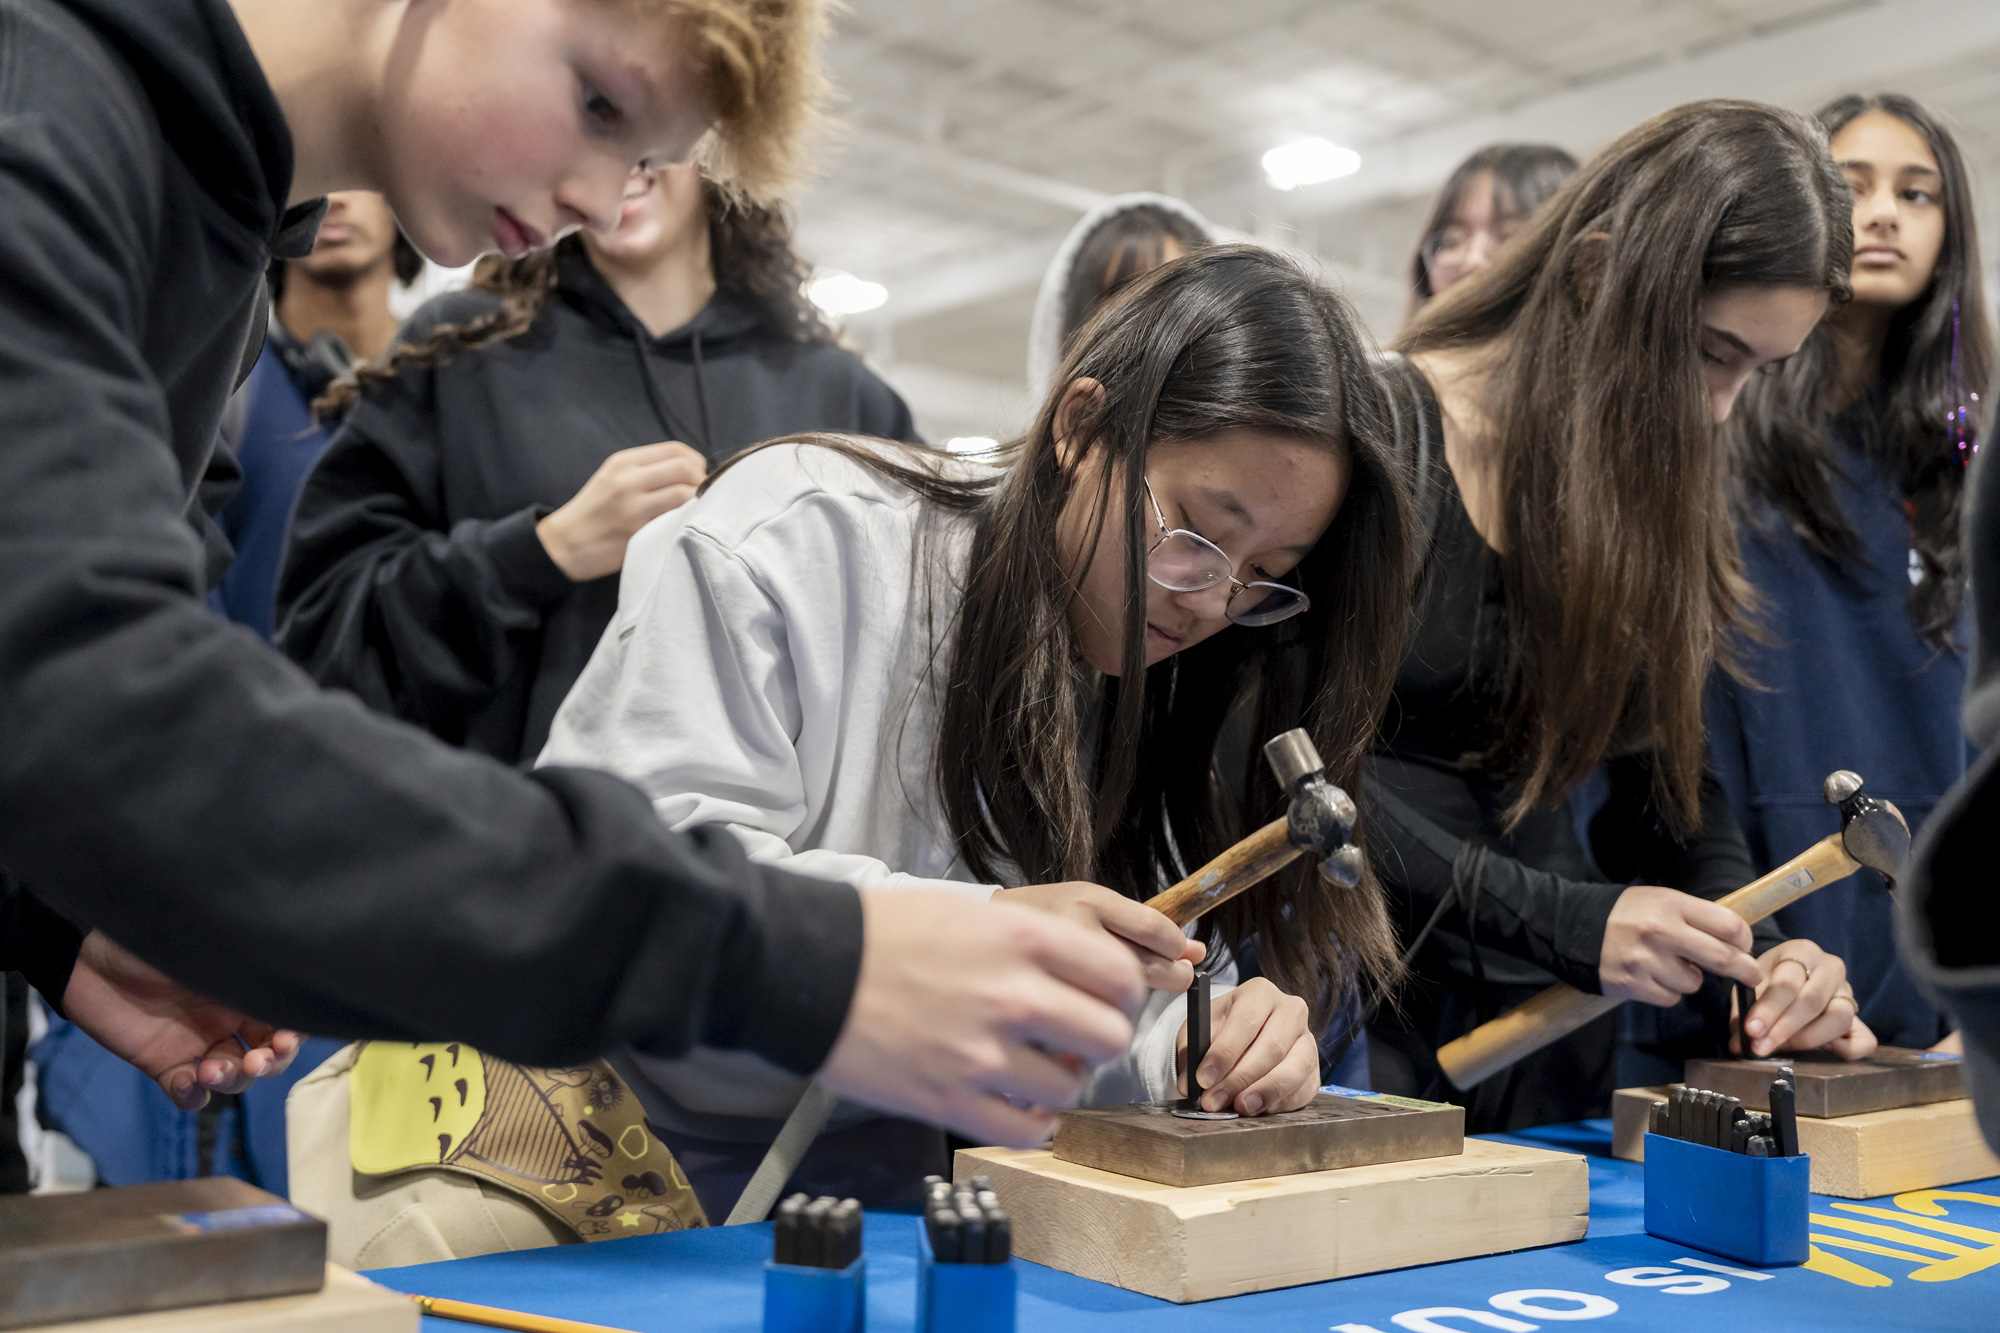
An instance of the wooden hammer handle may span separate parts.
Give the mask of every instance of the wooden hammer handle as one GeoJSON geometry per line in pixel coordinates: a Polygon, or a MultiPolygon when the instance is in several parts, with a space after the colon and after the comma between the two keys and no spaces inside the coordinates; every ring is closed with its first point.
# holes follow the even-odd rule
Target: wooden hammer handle
{"type": "Polygon", "coordinates": [[[1439,1049],[1438,1061],[1453,1085],[1464,1091],[1526,1056],[1617,1008],[1621,999],[1586,993],[1560,982],[1439,1049]]]}
{"type": "MultiPolygon", "coordinates": [[[[1465,1090],[1615,1008],[1621,1000],[1587,993],[1559,983],[1442,1047],[1437,1054],[1440,1066],[1455,1087],[1465,1090]]],[[[1861,868],[1847,853],[1840,834],[1833,834],[1750,884],[1717,901],[1753,924],[1800,898],[1861,868]]]]}
{"type": "Polygon", "coordinates": [[[1183,927],[1219,904],[1254,886],[1302,854],[1287,841],[1287,821],[1281,817],[1251,834],[1178,883],[1146,902],[1183,927]]]}
{"type": "Polygon", "coordinates": [[[1754,924],[1820,887],[1846,877],[1862,867],[1846,851],[1840,833],[1828,836],[1766,875],[1718,900],[1719,905],[1729,908],[1754,924]]]}

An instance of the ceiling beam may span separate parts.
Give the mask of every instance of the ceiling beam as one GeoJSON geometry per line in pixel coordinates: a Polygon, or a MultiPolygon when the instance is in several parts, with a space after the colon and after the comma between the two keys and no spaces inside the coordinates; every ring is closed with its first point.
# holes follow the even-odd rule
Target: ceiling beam
{"type": "Polygon", "coordinates": [[[928,169],[946,172],[966,181],[1022,197],[1040,200],[1060,209],[1082,214],[1111,197],[1103,192],[1057,179],[974,158],[946,148],[859,127],[846,136],[849,143],[867,151],[896,158],[910,169],[928,169]]]}
{"type": "Polygon", "coordinates": [[[1848,10],[1516,105],[1475,114],[1424,132],[1352,145],[1363,155],[1363,169],[1352,177],[1299,191],[1296,205],[1316,211],[1346,209],[1387,197],[1429,193],[1467,154],[1497,140],[1551,141],[1583,153],[1593,152],[1616,134],[1654,114],[1692,100],[1727,96],[1804,107],[1858,82],[1844,71],[1864,71],[1859,80],[1872,90],[2000,42],[2000,5],[1990,0],[1891,0],[1868,8],[1848,10]]]}
{"type": "MultiPolygon", "coordinates": [[[[885,283],[890,294],[888,303],[874,311],[849,317],[848,327],[862,333],[968,305],[1038,283],[1065,233],[1065,228],[965,258],[904,273],[874,273],[862,275],[885,283]]],[[[1081,214],[1114,196],[1055,178],[1022,171],[878,131],[858,131],[851,141],[872,154],[893,160],[906,170],[942,169],[970,182],[1008,194],[1040,200],[1071,214],[1081,214]]],[[[1376,272],[1338,263],[1271,239],[1217,226],[1217,236],[1224,241],[1261,243],[1298,254],[1353,292],[1402,297],[1407,283],[1403,275],[1376,272]]]]}
{"type": "Polygon", "coordinates": [[[989,298],[1038,284],[1061,241],[1062,233],[1056,232],[984,252],[975,256],[917,270],[878,276],[889,291],[889,302],[875,310],[848,317],[846,324],[858,333],[976,304],[989,298]]]}

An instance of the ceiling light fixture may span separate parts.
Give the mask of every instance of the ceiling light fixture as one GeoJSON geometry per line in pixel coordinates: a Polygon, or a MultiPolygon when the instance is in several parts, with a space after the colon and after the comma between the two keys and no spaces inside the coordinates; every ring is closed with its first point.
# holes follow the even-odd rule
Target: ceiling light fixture
{"type": "Polygon", "coordinates": [[[888,298],[887,287],[838,271],[829,271],[813,279],[806,287],[806,294],[813,304],[826,314],[836,317],[864,312],[882,306],[888,298]]]}
{"type": "Polygon", "coordinates": [[[1301,186],[1316,184],[1353,174],[1360,169],[1361,157],[1354,150],[1336,145],[1321,137],[1310,137],[1273,148],[1263,155],[1261,162],[1269,184],[1280,190],[1291,190],[1301,186]]]}

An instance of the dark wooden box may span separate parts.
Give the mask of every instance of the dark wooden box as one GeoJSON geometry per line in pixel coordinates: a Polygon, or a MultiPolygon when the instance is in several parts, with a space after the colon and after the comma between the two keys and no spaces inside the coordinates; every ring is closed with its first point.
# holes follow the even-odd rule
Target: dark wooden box
{"type": "Polygon", "coordinates": [[[325,1283],[326,1225],[273,1195],[232,1178],[220,1177],[53,1195],[0,1198],[0,1329],[316,1291],[325,1283]]]}
{"type": "Polygon", "coordinates": [[[1226,1121],[1191,1120],[1172,1116],[1170,1103],[1073,1110],[1062,1114],[1053,1144],[1056,1159],[1172,1186],[1197,1186],[1459,1154],[1464,1150],[1464,1108],[1382,1096],[1350,1097],[1322,1093],[1300,1111],[1226,1121]]]}
{"type": "Polygon", "coordinates": [[[1819,1052],[1803,1052],[1762,1059],[1698,1059],[1686,1063],[1684,1081],[1688,1086],[1739,1098],[1746,1108],[1766,1111],[1769,1083],[1789,1068],[1795,1073],[1796,1114],[1817,1118],[1834,1118],[1966,1098],[1961,1057],[1893,1047],[1881,1047],[1866,1060],[1847,1062],[1819,1052]]]}

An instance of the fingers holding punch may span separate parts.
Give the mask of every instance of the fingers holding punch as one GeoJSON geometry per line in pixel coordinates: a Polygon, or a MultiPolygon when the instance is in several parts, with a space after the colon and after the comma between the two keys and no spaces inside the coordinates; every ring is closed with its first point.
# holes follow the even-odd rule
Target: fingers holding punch
{"type": "Polygon", "coordinates": [[[1761,1056],[1785,1049],[1803,1050],[1818,1049],[1838,1041],[1845,1058],[1856,1058],[1874,1050],[1873,1036],[1859,1020],[1859,1005],[1847,980],[1844,961],[1808,940],[1793,939],[1776,946],[1758,960],[1765,977],[1756,1002],[1744,1019],[1744,1029],[1750,1040],[1750,1054],[1761,1056]]]}
{"type": "Polygon", "coordinates": [[[1232,1110],[1251,1117],[1271,1111],[1296,1109],[1310,1101],[1318,1084],[1318,1050],[1309,1026],[1308,1005],[1301,999],[1283,992],[1265,978],[1255,978],[1219,996],[1213,1003],[1210,1042],[1194,1074],[1202,1092],[1202,1109],[1210,1111],[1232,1110]]]}

